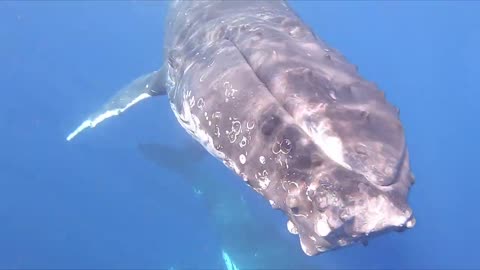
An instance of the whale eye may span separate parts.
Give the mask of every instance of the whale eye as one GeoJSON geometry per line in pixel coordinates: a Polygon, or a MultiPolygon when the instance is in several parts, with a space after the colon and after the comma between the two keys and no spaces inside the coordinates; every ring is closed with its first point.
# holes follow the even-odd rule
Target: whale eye
{"type": "Polygon", "coordinates": [[[272,115],[268,117],[267,118],[261,127],[261,131],[265,136],[269,136],[273,134],[274,130],[281,124],[281,121],[279,117],[275,115],[272,115]]]}

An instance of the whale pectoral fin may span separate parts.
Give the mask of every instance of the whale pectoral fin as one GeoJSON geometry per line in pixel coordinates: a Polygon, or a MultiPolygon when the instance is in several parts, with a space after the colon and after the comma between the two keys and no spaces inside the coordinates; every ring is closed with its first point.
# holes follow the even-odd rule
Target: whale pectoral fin
{"type": "Polygon", "coordinates": [[[67,136],[66,140],[69,141],[71,140],[86,128],[93,128],[100,123],[109,118],[118,115],[139,102],[153,96],[162,95],[166,95],[165,80],[165,73],[162,67],[162,69],[153,72],[142,76],[138,78],[120,90],[102,106],[100,110],[90,116],[74,131],[67,136]]]}

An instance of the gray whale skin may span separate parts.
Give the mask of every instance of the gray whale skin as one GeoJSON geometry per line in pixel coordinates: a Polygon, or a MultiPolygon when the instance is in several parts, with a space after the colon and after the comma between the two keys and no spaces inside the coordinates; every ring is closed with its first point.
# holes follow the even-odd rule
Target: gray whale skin
{"type": "Polygon", "coordinates": [[[287,225],[290,232],[299,236],[300,245],[306,255],[313,255],[357,242],[363,242],[375,235],[393,230],[400,231],[414,226],[415,220],[407,201],[408,193],[413,181],[403,128],[396,108],[389,104],[377,86],[361,77],[355,66],[349,63],[343,56],[320,39],[309,29],[284,1],[172,1],[166,22],[164,51],[165,61],[158,70],[137,79],[119,91],[97,112],[93,114],[66,138],[70,140],[85,128],[93,127],[112,116],[118,115],[141,100],[155,96],[167,96],[172,110],[182,127],[208,151],[230,168],[254,190],[268,200],[273,208],[282,210],[289,220],[287,225]]]}

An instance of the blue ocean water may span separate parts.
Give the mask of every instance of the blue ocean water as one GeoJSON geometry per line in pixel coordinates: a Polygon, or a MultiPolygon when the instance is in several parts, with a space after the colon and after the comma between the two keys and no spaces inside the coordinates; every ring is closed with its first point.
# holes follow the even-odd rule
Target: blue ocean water
{"type": "MultiPolygon", "coordinates": [[[[176,122],[165,99],[152,99],[116,119],[108,121],[67,143],[64,137],[119,88],[138,76],[158,68],[162,60],[162,31],[167,2],[81,2],[58,1],[47,2],[0,2],[0,164],[0,268],[52,269],[57,268],[122,268],[126,269],[183,267],[210,269],[223,267],[217,231],[209,218],[207,205],[178,174],[147,161],[138,150],[138,143],[162,143],[174,146],[189,138],[176,122]]],[[[320,268],[480,268],[478,253],[480,219],[478,214],[480,183],[478,169],[480,146],[478,91],[480,53],[480,2],[430,1],[382,2],[330,2],[292,1],[291,6],[316,33],[358,66],[362,75],[378,84],[391,102],[400,108],[409,147],[412,167],[417,179],[409,198],[418,222],[414,229],[401,233],[392,233],[372,240],[367,248],[359,245],[304,259],[320,268]]],[[[231,182],[242,182],[213,158],[206,158],[195,168],[204,172],[198,178],[212,177],[231,182]]],[[[238,189],[248,198],[248,189],[238,189]]]]}

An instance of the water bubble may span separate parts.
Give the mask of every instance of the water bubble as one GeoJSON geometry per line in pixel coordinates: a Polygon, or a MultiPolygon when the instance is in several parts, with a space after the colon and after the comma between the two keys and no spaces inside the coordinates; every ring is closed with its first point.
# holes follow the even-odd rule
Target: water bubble
{"type": "Polygon", "coordinates": [[[415,182],[415,175],[411,172],[409,172],[409,178],[412,184],[416,183],[415,182]]]}
{"type": "Polygon", "coordinates": [[[416,220],[413,216],[411,219],[406,222],[405,226],[408,228],[412,228],[414,227],[416,223],[416,220]]]}

